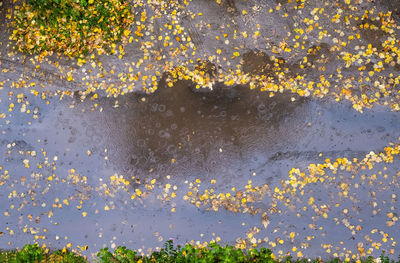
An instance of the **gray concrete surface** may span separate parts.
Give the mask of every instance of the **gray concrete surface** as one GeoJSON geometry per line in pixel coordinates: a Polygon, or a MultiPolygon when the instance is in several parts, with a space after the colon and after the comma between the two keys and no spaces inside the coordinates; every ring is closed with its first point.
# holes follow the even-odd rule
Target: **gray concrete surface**
{"type": "MultiPolygon", "coordinates": [[[[359,75],[356,67],[346,68],[335,52],[330,52],[335,36],[345,38],[351,33],[344,23],[333,24],[329,18],[339,8],[349,8],[343,3],[315,1],[306,2],[305,8],[296,11],[284,1],[223,1],[220,7],[215,1],[193,1],[176,18],[197,47],[196,54],[172,56],[169,50],[156,43],[165,57],[160,62],[150,61],[137,68],[133,67],[133,75],[143,71],[151,62],[156,66],[145,74],[156,74],[160,80],[160,88],[153,94],[143,94],[141,82],[122,82],[117,73],[129,72],[129,63],[136,62],[144,55],[139,43],[126,46],[123,59],[113,56],[96,56],[96,62],[101,61],[106,72],[114,68],[116,73],[97,79],[98,67],[89,73],[90,63],[80,67],[71,59],[51,57],[48,61],[58,61],[64,71],[44,61],[39,69],[20,54],[8,55],[12,49],[8,44],[9,30],[5,16],[7,9],[12,7],[10,1],[4,1],[1,11],[0,82],[0,112],[5,114],[0,121],[0,167],[0,249],[20,247],[29,242],[38,242],[52,248],[68,246],[88,256],[105,246],[113,247],[120,245],[142,250],[157,249],[170,237],[177,243],[217,240],[224,244],[240,244],[242,239],[250,247],[254,237],[258,246],[272,247],[276,255],[292,254],[328,258],[334,256],[345,258],[369,249],[372,255],[379,255],[383,249],[397,255],[400,232],[398,226],[399,158],[395,155],[393,163],[376,165],[372,170],[356,172],[340,171],[337,175],[327,172],[331,180],[307,184],[302,195],[286,196],[290,203],[277,200],[274,189],[283,187],[293,166],[305,172],[309,163],[324,163],[326,158],[363,158],[372,151],[381,153],[388,144],[399,142],[400,116],[387,106],[378,105],[361,113],[354,110],[349,101],[335,102],[333,93],[345,85],[337,78],[337,68],[342,67],[343,76],[359,75]],[[318,66],[325,65],[327,77],[332,74],[331,94],[323,98],[302,97],[286,92],[270,97],[268,93],[242,86],[226,87],[220,83],[214,83],[213,91],[195,90],[193,82],[180,80],[172,87],[165,86],[161,69],[166,61],[172,61],[174,66],[184,63],[191,67],[190,59],[213,56],[219,47],[221,55],[213,63],[225,73],[242,63],[244,70],[257,73],[263,66],[267,71],[268,57],[272,56],[271,47],[280,43],[316,7],[324,7],[326,11],[319,21],[332,35],[319,41],[318,34],[309,33],[304,50],[279,54],[285,61],[282,71],[287,77],[301,75],[310,80],[319,81],[318,66]],[[263,187],[264,195],[247,206],[248,210],[239,204],[239,212],[233,212],[234,204],[222,205],[214,212],[212,203],[191,201],[187,193],[207,190],[239,196],[255,186],[263,187]],[[100,88],[94,92],[87,91],[86,81],[113,84],[120,90],[135,84],[134,91],[115,99],[100,88]],[[214,37],[220,34],[255,30],[260,23],[261,38],[229,38],[230,44],[226,45],[214,37]],[[318,44],[324,47],[312,63],[317,67],[299,68],[299,64],[309,48],[318,44]],[[34,87],[15,88],[11,82],[26,78],[38,84],[34,87]],[[60,76],[71,68],[76,81],[69,82],[60,76]],[[235,47],[239,47],[241,58],[230,59],[235,47]],[[59,94],[65,90],[75,91],[61,100],[59,94]],[[283,11],[268,13],[281,2],[283,11]],[[257,50],[263,52],[261,59],[255,55],[257,50]],[[343,196],[343,182],[349,194],[343,196]],[[314,204],[307,204],[311,196],[315,199],[314,204]],[[46,98],[41,98],[41,91],[46,91],[46,98]],[[9,111],[10,103],[14,103],[14,109],[9,111]],[[95,93],[100,95],[98,99],[92,99],[95,93]],[[317,61],[328,56],[328,61],[317,61]],[[87,74],[88,80],[79,80],[87,74]],[[20,110],[24,103],[27,110],[20,110]],[[88,250],[79,249],[86,245],[88,250]]],[[[358,1],[358,15],[368,8],[385,11],[392,7],[389,2],[358,1]]],[[[378,44],[385,36],[375,37],[374,32],[364,33],[361,42],[378,44]]],[[[171,20],[171,15],[153,21],[156,29],[171,20]]],[[[399,75],[394,66],[381,74],[385,77],[392,73],[399,75]]],[[[397,102],[395,94],[381,100],[397,102]]],[[[156,31],[140,41],[161,33],[156,31]]],[[[351,50],[356,47],[349,44],[346,49],[351,50]]]]}

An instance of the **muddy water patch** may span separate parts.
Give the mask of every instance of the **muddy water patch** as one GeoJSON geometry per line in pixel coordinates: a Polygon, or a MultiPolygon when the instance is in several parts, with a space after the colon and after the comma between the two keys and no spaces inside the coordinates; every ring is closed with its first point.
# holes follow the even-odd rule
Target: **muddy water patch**
{"type": "Polygon", "coordinates": [[[115,102],[104,100],[103,104],[102,123],[95,117],[101,113],[94,113],[88,122],[87,131],[91,130],[104,131],[114,152],[110,155],[114,162],[128,171],[139,174],[151,170],[155,173],[173,173],[198,175],[211,177],[216,174],[223,173],[228,173],[234,176],[240,176],[249,172],[240,164],[259,161],[255,154],[275,151],[287,148],[294,142],[294,134],[301,132],[298,127],[302,127],[304,122],[306,108],[304,99],[292,102],[288,94],[279,94],[270,99],[267,94],[249,90],[243,87],[229,88],[220,87],[211,92],[197,92],[186,82],[182,82],[174,88],[162,88],[153,95],[145,97],[134,95],[128,96],[118,99],[118,107],[114,108],[115,102]],[[239,168],[244,171],[238,173],[239,168]]]}

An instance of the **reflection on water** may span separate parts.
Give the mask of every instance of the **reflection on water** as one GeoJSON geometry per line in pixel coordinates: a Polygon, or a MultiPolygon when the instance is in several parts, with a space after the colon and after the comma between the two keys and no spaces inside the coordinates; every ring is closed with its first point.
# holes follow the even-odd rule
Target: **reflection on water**
{"type": "Polygon", "coordinates": [[[113,102],[109,101],[104,111],[111,112],[105,121],[110,130],[108,131],[118,152],[113,161],[123,166],[126,171],[140,170],[145,171],[151,170],[157,173],[172,172],[177,172],[176,167],[182,172],[203,174],[212,174],[223,169],[226,173],[229,169],[241,167],[239,162],[246,162],[254,153],[277,150],[292,140],[293,132],[289,132],[288,127],[295,128],[295,123],[300,124],[301,118],[297,117],[296,109],[303,105],[304,99],[300,99],[292,102],[291,97],[286,94],[279,94],[271,98],[267,94],[256,91],[252,91],[245,87],[227,88],[217,87],[211,92],[194,91],[187,82],[180,82],[176,87],[159,89],[156,94],[144,97],[145,101],[139,95],[132,95],[119,99],[119,107],[114,109],[113,102]]]}

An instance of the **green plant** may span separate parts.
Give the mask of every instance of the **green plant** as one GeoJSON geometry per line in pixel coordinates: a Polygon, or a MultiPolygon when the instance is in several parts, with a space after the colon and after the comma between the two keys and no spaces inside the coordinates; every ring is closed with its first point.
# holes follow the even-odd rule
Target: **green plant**
{"type": "MultiPolygon", "coordinates": [[[[160,251],[156,251],[146,256],[138,255],[136,251],[128,249],[124,246],[117,247],[112,253],[108,248],[101,249],[97,254],[97,262],[102,263],[148,263],[152,262],[161,263],[211,263],[215,262],[236,263],[242,262],[245,263],[249,262],[276,263],[306,263],[310,262],[315,263],[341,263],[345,262],[337,258],[327,260],[323,260],[319,258],[312,260],[304,258],[293,259],[290,255],[281,260],[276,259],[271,250],[265,248],[244,250],[238,249],[228,245],[222,246],[216,243],[212,243],[205,247],[199,247],[188,244],[184,246],[174,246],[173,242],[169,239],[160,251]]],[[[28,244],[18,251],[0,251],[0,262],[26,263],[37,262],[52,262],[75,263],[86,263],[85,258],[67,250],[57,250],[51,253],[46,249],[41,248],[36,244],[32,245],[28,244]]],[[[382,263],[400,263],[400,255],[397,261],[388,257],[383,251],[379,258],[382,263]]],[[[371,256],[361,259],[361,263],[372,263],[377,261],[371,256]]]]}
{"type": "Polygon", "coordinates": [[[180,262],[233,262],[262,262],[273,263],[278,262],[273,258],[271,250],[262,247],[260,250],[252,249],[246,253],[240,249],[236,249],[231,246],[226,246],[224,247],[216,243],[212,243],[207,247],[196,247],[187,243],[184,247],[178,245],[176,248],[171,240],[170,240],[165,243],[163,248],[159,251],[154,252],[148,256],[139,256],[136,252],[129,250],[124,247],[119,247],[112,253],[106,248],[102,249],[97,255],[98,260],[103,263],[119,262],[123,263],[128,262],[161,262],[165,263],[180,262]]]}
{"type": "Polygon", "coordinates": [[[115,262],[127,263],[130,262],[135,262],[137,258],[136,253],[136,251],[129,250],[124,247],[119,247],[112,253],[109,251],[107,247],[102,249],[97,253],[97,258],[98,258],[100,262],[108,263],[115,262]]]}
{"type": "Polygon", "coordinates": [[[0,262],[21,263],[46,262],[52,262],[75,263],[84,263],[88,262],[83,257],[72,252],[67,250],[61,251],[63,250],[57,250],[51,253],[46,249],[40,248],[38,244],[30,245],[32,244],[26,244],[21,250],[5,251],[0,251],[0,262]]]}
{"type": "MultiPolygon", "coordinates": [[[[379,258],[380,258],[381,263],[396,263],[400,263],[400,255],[398,256],[398,260],[397,262],[393,259],[390,259],[385,253],[385,251],[383,251],[379,258]]],[[[371,263],[372,262],[375,260],[371,257],[369,257],[371,263]]]]}
{"type": "Polygon", "coordinates": [[[50,255],[51,256],[47,255],[45,256],[49,257],[53,256],[55,262],[72,263],[85,263],[87,262],[82,256],[78,255],[71,251],[66,250],[68,251],[57,250],[50,255]]]}
{"type": "Polygon", "coordinates": [[[16,251],[1,251],[0,249],[0,262],[15,262],[16,256],[16,251]]]}
{"type": "Polygon", "coordinates": [[[30,245],[32,244],[27,244],[29,245],[25,245],[21,250],[16,253],[16,262],[37,262],[41,261],[44,257],[44,251],[36,244],[30,245]]]}

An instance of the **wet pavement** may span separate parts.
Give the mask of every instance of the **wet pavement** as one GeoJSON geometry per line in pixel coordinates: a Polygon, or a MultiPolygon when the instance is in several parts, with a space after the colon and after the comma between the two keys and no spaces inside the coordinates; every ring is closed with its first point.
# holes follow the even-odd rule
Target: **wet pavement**
{"type": "MultiPolygon", "coordinates": [[[[295,97],[289,94],[278,94],[271,98],[266,94],[243,87],[228,88],[220,87],[211,92],[198,92],[187,82],[182,81],[172,88],[162,88],[153,95],[132,94],[117,99],[103,98],[81,102],[79,98],[50,99],[49,105],[27,94],[31,109],[38,108],[40,113],[36,119],[16,110],[2,122],[2,153],[1,200],[3,212],[1,248],[19,247],[35,240],[55,248],[64,247],[71,243],[71,247],[90,245],[85,254],[96,251],[105,246],[125,245],[131,248],[154,249],[170,238],[180,243],[221,239],[223,243],[235,244],[238,238],[248,239],[250,231],[266,247],[275,246],[275,253],[291,251],[294,245],[307,256],[328,255],[321,243],[339,247],[338,255],[356,250],[360,242],[370,245],[364,238],[374,229],[388,233],[393,237],[400,236],[395,227],[388,227],[382,218],[392,210],[395,214],[398,201],[390,196],[398,191],[398,178],[369,184],[358,175],[346,172],[332,182],[316,183],[305,186],[306,193],[290,205],[275,200],[273,196],[275,187],[281,187],[281,180],[287,180],[290,169],[295,166],[305,171],[309,163],[324,163],[325,158],[362,158],[372,150],[378,152],[391,142],[396,142],[400,123],[400,116],[383,108],[376,108],[361,114],[354,111],[350,105],[295,97]],[[263,195],[256,198],[252,204],[259,211],[245,210],[239,205],[237,212],[232,211],[237,204],[222,205],[216,209],[209,203],[189,197],[188,192],[202,194],[205,190],[236,195],[258,186],[263,186],[263,195]],[[311,209],[304,211],[310,196],[322,205],[333,206],[326,218],[315,218],[317,213],[311,209]],[[337,197],[342,180],[352,186],[352,198],[337,197]],[[379,212],[374,216],[372,200],[387,200],[379,205],[379,212]],[[354,223],[363,227],[355,233],[345,225],[354,223]],[[263,228],[264,218],[268,218],[267,229],[263,228]],[[338,215],[346,208],[349,214],[338,215]]],[[[398,171],[399,165],[396,161],[388,167],[390,172],[398,171]]],[[[381,242],[385,251],[392,249],[392,242],[381,242]]],[[[2,99],[7,98],[6,90],[2,90],[2,99]]],[[[1,111],[8,110],[4,102],[1,111]]]]}
{"type": "MultiPolygon", "coordinates": [[[[278,256],[311,257],[356,259],[370,255],[379,256],[383,250],[394,256],[399,254],[398,244],[400,235],[398,224],[400,164],[399,156],[400,116],[396,109],[399,99],[397,89],[398,65],[389,59],[382,70],[378,60],[387,53],[394,59],[396,49],[383,41],[395,39],[397,28],[391,33],[358,28],[364,23],[389,26],[387,17],[360,22],[354,17],[363,15],[366,8],[375,8],[376,13],[392,7],[387,1],[370,2],[356,1],[354,5],[317,1],[304,5],[282,1],[260,2],[223,1],[220,5],[213,1],[192,1],[185,12],[164,16],[151,22],[156,31],[145,35],[142,42],[126,46],[126,57],[102,55],[80,66],[73,60],[53,56],[37,65],[33,56],[14,55],[8,42],[9,28],[0,26],[0,213],[0,249],[20,248],[27,243],[39,242],[53,249],[66,247],[90,257],[105,245],[111,248],[121,245],[146,253],[162,246],[166,240],[173,239],[176,244],[218,242],[244,248],[265,246],[278,256]],[[164,30],[164,22],[186,27],[182,34],[189,43],[182,54],[155,41],[152,51],[164,59],[144,61],[141,56],[148,39],[164,30]],[[353,14],[352,20],[332,26],[336,13],[353,14]],[[140,89],[149,80],[159,84],[153,94],[140,89]],[[198,58],[214,60],[201,69],[198,58]],[[254,78],[262,85],[251,90],[254,78]],[[66,79],[68,74],[75,76],[73,82],[66,79]],[[232,53],[241,51],[239,59],[232,53]]],[[[13,5],[5,0],[5,9],[0,10],[0,23],[6,25],[5,10],[13,5]]],[[[155,4],[142,7],[151,15],[159,6],[155,4]]]]}

